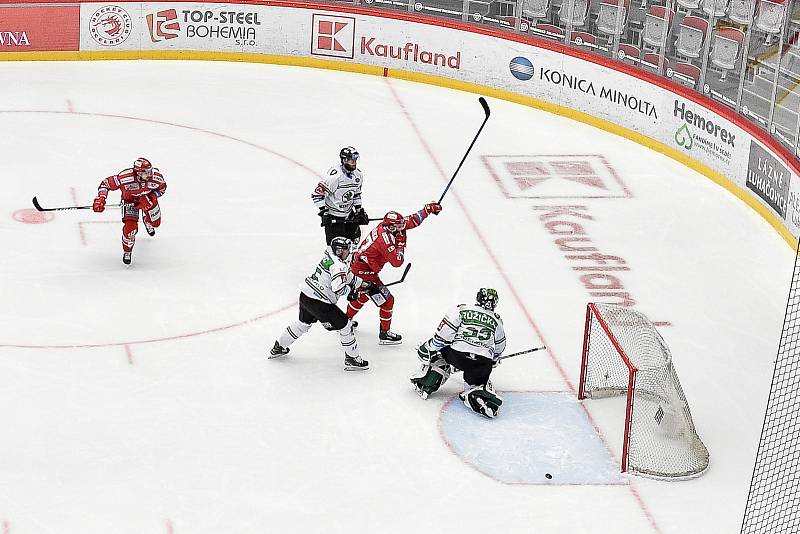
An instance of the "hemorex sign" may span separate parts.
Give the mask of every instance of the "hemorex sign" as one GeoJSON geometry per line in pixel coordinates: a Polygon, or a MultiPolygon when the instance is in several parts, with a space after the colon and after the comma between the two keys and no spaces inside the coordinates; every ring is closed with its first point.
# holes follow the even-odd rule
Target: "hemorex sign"
{"type": "Polygon", "coordinates": [[[746,180],[746,186],[760,197],[776,212],[785,219],[787,201],[790,179],[790,171],[772,155],[751,139],[746,180]]]}

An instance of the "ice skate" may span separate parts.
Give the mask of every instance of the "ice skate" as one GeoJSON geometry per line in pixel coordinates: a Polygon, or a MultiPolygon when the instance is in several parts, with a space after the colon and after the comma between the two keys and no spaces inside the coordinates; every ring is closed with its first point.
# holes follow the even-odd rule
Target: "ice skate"
{"type": "Polygon", "coordinates": [[[355,357],[345,356],[344,365],[344,370],[349,371],[361,370],[365,370],[369,369],[369,362],[363,359],[359,356],[355,357]]]}
{"type": "Polygon", "coordinates": [[[420,383],[422,378],[410,378],[410,380],[417,394],[425,401],[429,396],[430,392],[426,390],[426,388],[420,383]]]}
{"type": "Polygon", "coordinates": [[[146,232],[150,237],[154,236],[156,232],[154,227],[145,220],[143,221],[146,232]]]}
{"type": "Polygon", "coordinates": [[[379,334],[379,345],[396,345],[401,344],[402,336],[393,332],[389,330],[381,330],[379,334]]]}
{"type": "Polygon", "coordinates": [[[278,341],[275,341],[274,345],[270,351],[270,356],[269,354],[268,359],[274,359],[282,357],[289,353],[289,348],[281,346],[278,341]]]}
{"type": "Polygon", "coordinates": [[[123,260],[122,258],[123,263],[127,265],[131,264],[132,258],[132,253],[130,252],[124,252],[123,255],[123,260]]]}

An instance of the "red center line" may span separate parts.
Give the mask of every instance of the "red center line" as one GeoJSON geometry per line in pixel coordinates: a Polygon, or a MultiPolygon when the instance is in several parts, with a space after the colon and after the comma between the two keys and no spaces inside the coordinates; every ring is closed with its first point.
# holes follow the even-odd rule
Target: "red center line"
{"type": "MultiPolygon", "coordinates": [[[[452,189],[448,193],[454,197],[469,223],[501,277],[509,289],[528,322],[534,330],[539,338],[548,348],[546,352],[550,357],[551,361],[568,387],[570,393],[575,394],[575,388],[553,350],[551,344],[547,342],[540,328],[529,312],[523,300],[502,267],[466,206],[456,191],[452,189]]],[[[413,118],[395,90],[389,78],[385,78],[388,87],[398,106],[415,133],[420,143],[446,184],[450,178],[443,169],[436,156],[421,133],[413,118]]],[[[654,531],[658,533],[662,532],[637,490],[629,482],[628,487],[654,531]]],[[[597,426],[585,406],[581,403],[588,418],[600,437],[605,441],[597,426]]]]}
{"type": "Polygon", "coordinates": [[[298,303],[294,302],[282,307],[245,320],[230,324],[199,331],[156,338],[133,341],[98,343],[71,344],[59,345],[36,345],[4,344],[0,343],[0,347],[24,348],[35,349],[76,349],[106,347],[123,346],[151,343],[184,339],[227,330],[259,321],[273,316],[295,307],[298,303]]]}

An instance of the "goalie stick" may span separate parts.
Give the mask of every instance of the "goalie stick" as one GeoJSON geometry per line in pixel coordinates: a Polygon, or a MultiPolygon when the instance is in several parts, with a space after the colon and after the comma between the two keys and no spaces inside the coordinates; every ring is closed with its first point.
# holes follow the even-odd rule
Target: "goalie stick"
{"type": "Polygon", "coordinates": [[[485,113],[485,117],[482,123],[453,175],[439,198],[438,203],[441,204],[443,199],[447,193],[456,176],[460,170],[469,153],[473,147],[490,116],[490,110],[487,102],[483,96],[479,97],[479,101],[485,113]]]}
{"type": "MultiPolygon", "coordinates": [[[[74,210],[87,209],[91,209],[94,207],[92,205],[84,206],[69,206],[65,207],[45,208],[40,205],[35,195],[32,200],[33,205],[37,210],[41,212],[53,211],[74,210]]],[[[119,207],[123,204],[109,204],[104,207],[119,207]]]]}
{"type": "Polygon", "coordinates": [[[546,349],[546,346],[542,346],[533,348],[521,351],[506,355],[501,356],[497,361],[501,360],[533,352],[546,349]]]}

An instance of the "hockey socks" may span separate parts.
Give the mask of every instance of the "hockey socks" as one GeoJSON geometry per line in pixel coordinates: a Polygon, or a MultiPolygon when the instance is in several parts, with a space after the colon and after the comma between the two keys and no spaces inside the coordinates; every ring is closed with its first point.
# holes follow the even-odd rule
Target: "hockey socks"
{"type": "Polygon", "coordinates": [[[365,294],[361,294],[358,298],[354,300],[349,302],[347,310],[347,314],[348,318],[352,319],[361,309],[364,305],[369,300],[369,296],[365,294]]]}

